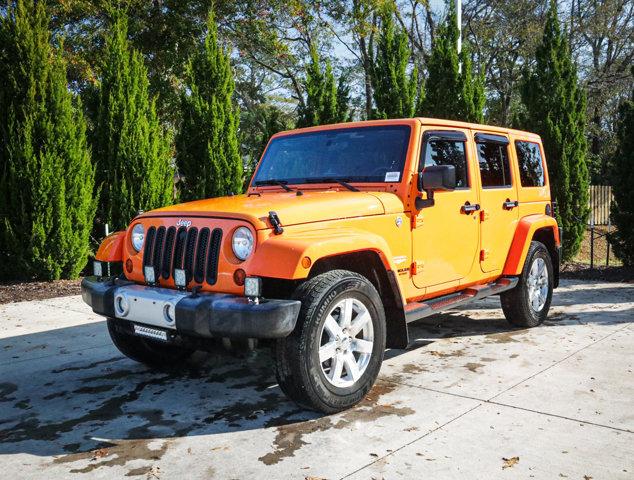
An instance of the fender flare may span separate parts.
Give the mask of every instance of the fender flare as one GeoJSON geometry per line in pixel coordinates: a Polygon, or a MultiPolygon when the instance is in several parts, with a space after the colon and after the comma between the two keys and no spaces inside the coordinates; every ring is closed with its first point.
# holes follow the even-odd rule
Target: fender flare
{"type": "Polygon", "coordinates": [[[271,236],[267,238],[257,247],[254,257],[250,260],[248,270],[250,275],[292,280],[299,280],[307,278],[311,268],[318,260],[338,255],[363,251],[372,251],[377,253],[386,270],[395,270],[390,249],[385,239],[380,236],[364,230],[340,228],[336,229],[324,229],[271,236]],[[310,263],[306,268],[301,261],[306,257],[310,258],[310,263]]]}
{"type": "Polygon", "coordinates": [[[123,248],[126,231],[118,231],[112,233],[103,240],[99,247],[95,257],[96,260],[104,262],[123,262],[123,248]]]}
{"type": "Polygon", "coordinates": [[[519,221],[502,274],[505,275],[520,275],[522,271],[530,245],[530,243],[536,231],[543,229],[552,229],[556,247],[560,246],[559,230],[555,218],[542,214],[535,214],[524,217],[519,221]]]}

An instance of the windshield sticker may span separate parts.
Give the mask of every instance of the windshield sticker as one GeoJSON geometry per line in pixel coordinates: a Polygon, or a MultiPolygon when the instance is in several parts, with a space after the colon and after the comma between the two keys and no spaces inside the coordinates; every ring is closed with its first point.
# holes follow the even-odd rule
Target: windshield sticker
{"type": "Polygon", "coordinates": [[[400,172],[386,172],[385,177],[385,182],[398,182],[400,178],[400,172]]]}

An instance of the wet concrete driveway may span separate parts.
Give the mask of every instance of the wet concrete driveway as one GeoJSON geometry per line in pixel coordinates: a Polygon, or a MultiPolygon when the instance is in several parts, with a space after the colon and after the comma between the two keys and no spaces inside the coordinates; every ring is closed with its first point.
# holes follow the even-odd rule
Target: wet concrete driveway
{"type": "Polygon", "coordinates": [[[495,297],[481,302],[474,308],[431,317],[412,326],[413,345],[408,351],[388,351],[378,384],[359,407],[337,415],[323,416],[301,410],[285,399],[275,382],[266,350],[242,359],[224,353],[196,356],[186,370],[176,373],[153,372],[121,356],[111,345],[102,319],[89,311],[78,296],[0,306],[0,478],[197,478],[214,479],[459,478],[544,478],[599,479],[634,478],[634,285],[564,281],[556,295],[548,322],[538,330],[509,330],[495,297]]]}

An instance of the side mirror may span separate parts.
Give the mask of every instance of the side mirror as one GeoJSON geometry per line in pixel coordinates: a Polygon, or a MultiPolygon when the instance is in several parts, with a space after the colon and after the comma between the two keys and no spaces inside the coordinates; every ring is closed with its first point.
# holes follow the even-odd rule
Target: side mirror
{"type": "Polygon", "coordinates": [[[415,204],[417,210],[430,207],[435,204],[434,195],[434,191],[439,190],[444,190],[448,191],[456,189],[456,182],[455,167],[452,165],[434,165],[426,167],[419,173],[418,180],[418,188],[419,192],[426,192],[427,198],[416,197],[415,204]]]}
{"type": "Polygon", "coordinates": [[[418,187],[419,191],[426,191],[426,192],[438,190],[454,190],[456,187],[456,179],[455,166],[451,165],[432,165],[424,168],[419,174],[419,178],[418,187]]]}

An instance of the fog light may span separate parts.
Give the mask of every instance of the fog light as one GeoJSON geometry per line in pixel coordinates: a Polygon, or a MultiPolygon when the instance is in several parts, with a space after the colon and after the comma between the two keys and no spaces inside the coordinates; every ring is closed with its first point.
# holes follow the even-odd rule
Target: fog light
{"type": "Polygon", "coordinates": [[[164,307],[164,317],[167,323],[173,323],[175,319],[175,307],[173,304],[167,303],[164,307]]]}
{"type": "Polygon", "coordinates": [[[176,286],[182,288],[186,287],[187,283],[187,279],[185,270],[181,269],[175,269],[174,272],[174,281],[176,286]]]}
{"type": "Polygon", "coordinates": [[[129,310],[129,303],[126,297],[122,295],[120,295],[115,298],[115,308],[117,316],[122,317],[126,316],[129,310]]]}
{"type": "Polygon", "coordinates": [[[261,296],[262,292],[262,279],[258,277],[246,277],[244,284],[244,290],[245,296],[253,298],[261,296]]]}
{"type": "Polygon", "coordinates": [[[156,279],[155,278],[155,270],[153,266],[145,266],[144,268],[144,272],[146,283],[154,284],[156,279]]]}
{"type": "Polygon", "coordinates": [[[94,275],[99,277],[103,276],[103,272],[102,263],[99,261],[94,261],[93,264],[93,271],[94,275]]]}

